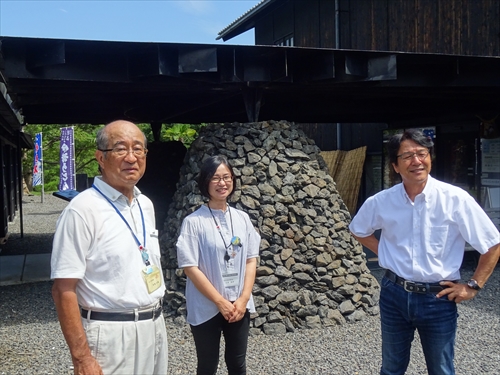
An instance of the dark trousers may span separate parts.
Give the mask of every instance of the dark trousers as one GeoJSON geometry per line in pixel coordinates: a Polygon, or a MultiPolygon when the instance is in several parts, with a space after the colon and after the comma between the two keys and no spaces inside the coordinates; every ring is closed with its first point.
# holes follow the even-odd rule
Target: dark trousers
{"type": "Polygon", "coordinates": [[[230,323],[219,313],[214,317],[206,322],[196,326],[191,325],[191,329],[195,343],[198,363],[197,368],[197,375],[212,375],[216,374],[219,360],[219,354],[221,331],[224,335],[225,341],[225,360],[229,375],[246,375],[246,355],[249,331],[250,315],[248,309],[243,318],[239,321],[234,323],[230,323]]]}

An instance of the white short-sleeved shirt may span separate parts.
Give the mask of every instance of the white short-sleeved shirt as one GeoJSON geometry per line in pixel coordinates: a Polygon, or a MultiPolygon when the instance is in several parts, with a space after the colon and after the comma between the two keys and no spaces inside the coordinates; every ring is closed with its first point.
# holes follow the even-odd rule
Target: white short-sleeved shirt
{"type": "MultiPolygon", "coordinates": [[[[180,268],[192,266],[198,267],[222,296],[227,300],[234,301],[241,295],[244,284],[244,278],[247,259],[259,257],[260,236],[255,229],[246,213],[234,208],[230,208],[224,212],[220,210],[212,209],[213,217],[208,207],[204,205],[183,220],[180,234],[176,245],[177,249],[178,264],[180,268]],[[239,287],[225,287],[222,277],[226,264],[224,257],[226,252],[224,243],[229,246],[233,234],[241,238],[242,247],[234,247],[236,252],[234,268],[239,271],[239,287]],[[219,224],[224,241],[216,226],[215,220],[219,224]]],[[[192,325],[199,325],[214,317],[218,312],[217,306],[200,292],[187,277],[186,292],[187,314],[187,322],[192,325]]],[[[247,305],[250,312],[256,312],[252,296],[247,305]]]]}
{"type": "Polygon", "coordinates": [[[419,282],[437,282],[443,280],[456,280],[460,278],[459,270],[463,259],[465,241],[482,254],[500,242],[499,232],[484,211],[468,193],[462,189],[435,179],[429,176],[423,192],[415,197],[414,203],[408,197],[402,183],[381,192],[367,199],[353,219],[349,227],[352,233],[361,238],[366,237],[381,229],[381,234],[378,251],[379,265],[406,279],[419,282]]]}
{"type": "MultiPolygon", "coordinates": [[[[165,287],[163,281],[160,288],[150,294],[142,277],[142,270],[145,266],[135,240],[129,228],[108,201],[95,188],[89,188],[76,196],[65,208],[58,220],[54,237],[51,264],[51,278],[79,278],[76,291],[79,304],[83,307],[98,310],[128,309],[148,306],[156,302],[164,295],[165,287]]],[[[133,200],[130,206],[127,198],[99,178],[95,177],[94,185],[113,202],[128,223],[141,243],[144,243],[143,228],[139,204],[144,217],[146,240],[145,247],[148,251],[150,262],[158,267],[161,273],[160,252],[152,202],[135,187],[133,200]]]]}

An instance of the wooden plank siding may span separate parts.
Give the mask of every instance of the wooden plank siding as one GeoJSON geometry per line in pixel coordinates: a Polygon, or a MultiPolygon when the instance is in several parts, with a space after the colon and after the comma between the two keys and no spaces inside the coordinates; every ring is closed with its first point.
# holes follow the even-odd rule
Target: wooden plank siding
{"type": "Polygon", "coordinates": [[[319,19],[320,39],[319,48],[335,48],[335,42],[336,38],[335,31],[335,1],[321,1],[319,4],[319,19]]]}
{"type": "Polygon", "coordinates": [[[337,145],[336,134],[336,128],[335,124],[329,123],[301,123],[300,125],[305,134],[310,138],[315,140],[316,145],[323,151],[327,151],[334,150],[338,149],[337,145]]]}
{"type": "Polygon", "coordinates": [[[350,4],[351,0],[340,0],[340,20],[339,24],[340,44],[340,49],[349,49],[351,44],[351,28],[349,18],[349,12],[350,4]]]}
{"type": "MultiPolygon", "coordinates": [[[[415,33],[417,42],[415,52],[421,51],[424,52],[431,52],[434,43],[445,43],[445,40],[448,36],[448,32],[441,33],[441,35],[437,35],[435,30],[439,29],[438,25],[439,23],[437,18],[432,15],[436,14],[439,7],[437,1],[433,0],[420,0],[416,5],[419,10],[416,17],[416,24],[415,33]]],[[[457,21],[454,18],[449,24],[451,25],[457,21]]]]}
{"type": "Polygon", "coordinates": [[[316,145],[323,151],[338,150],[350,150],[364,146],[367,146],[367,153],[378,153],[382,152],[383,142],[383,130],[387,128],[387,124],[377,123],[352,123],[340,124],[341,128],[340,145],[337,144],[337,126],[333,123],[300,123],[301,127],[307,136],[315,140],[316,145]]]}
{"type": "Polygon", "coordinates": [[[282,40],[287,36],[294,33],[294,24],[292,21],[294,17],[294,11],[293,2],[288,2],[279,8],[279,12],[275,12],[273,21],[274,23],[274,36],[273,34],[274,44],[282,40]]]}
{"type": "Polygon", "coordinates": [[[294,38],[296,46],[306,47],[315,46],[320,46],[320,20],[319,4],[321,0],[296,1],[294,3],[294,15],[295,33],[294,38]]]}
{"type": "Polygon", "coordinates": [[[389,50],[388,27],[389,15],[387,11],[387,6],[386,2],[382,1],[376,1],[372,3],[372,8],[371,10],[373,22],[371,24],[371,30],[369,30],[371,37],[371,46],[377,46],[377,49],[385,51],[389,50]]]}
{"type": "Polygon", "coordinates": [[[388,0],[351,0],[348,14],[341,14],[349,18],[349,29],[343,28],[340,32],[351,34],[351,44],[342,48],[427,53],[435,53],[469,55],[498,56],[500,48],[500,2],[496,0],[406,0],[402,1],[388,0]]]}
{"type": "MultiPolygon", "coordinates": [[[[487,56],[500,56],[500,0],[339,0],[340,22],[340,49],[392,51],[487,56]]],[[[335,0],[290,0],[257,21],[255,29],[256,44],[274,44],[281,38],[290,33],[294,34],[294,45],[300,47],[335,48],[336,31],[335,20],[335,0]]]]}
{"type": "MultiPolygon", "coordinates": [[[[257,21],[256,20],[255,35],[255,45],[274,45],[274,41],[273,18],[273,14],[266,14],[266,15],[257,21]]],[[[292,20],[290,20],[290,23],[293,24],[292,20]]]]}

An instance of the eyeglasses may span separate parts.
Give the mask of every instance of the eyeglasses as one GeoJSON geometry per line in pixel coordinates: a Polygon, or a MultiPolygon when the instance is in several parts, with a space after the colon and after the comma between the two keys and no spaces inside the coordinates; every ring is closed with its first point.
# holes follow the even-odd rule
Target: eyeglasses
{"type": "Polygon", "coordinates": [[[233,178],[233,176],[229,175],[224,175],[226,176],[220,177],[216,176],[212,177],[210,181],[214,184],[218,184],[222,181],[226,182],[224,183],[228,183],[232,182],[233,178]]]}
{"type": "Polygon", "coordinates": [[[400,158],[405,161],[408,161],[412,160],[415,156],[421,161],[425,159],[429,153],[428,151],[422,150],[421,151],[415,152],[406,152],[396,156],[399,158],[400,158]]]}
{"type": "Polygon", "coordinates": [[[118,146],[110,149],[98,149],[99,151],[106,152],[111,152],[118,157],[124,157],[130,153],[131,152],[133,153],[135,157],[140,158],[144,158],[147,154],[148,150],[141,146],[136,146],[131,149],[122,146],[118,146]]]}

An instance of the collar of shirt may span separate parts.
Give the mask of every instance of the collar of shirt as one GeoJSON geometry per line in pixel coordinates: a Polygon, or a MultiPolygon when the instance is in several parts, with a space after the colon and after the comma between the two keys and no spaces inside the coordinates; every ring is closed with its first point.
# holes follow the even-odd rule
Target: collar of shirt
{"type": "MultiPolygon", "coordinates": [[[[432,175],[428,175],[427,181],[422,193],[418,194],[416,198],[423,199],[427,203],[431,202],[431,197],[432,193],[434,190],[434,182],[435,180],[430,176],[432,175]],[[423,198],[418,198],[421,197],[423,198]]],[[[409,197],[404,187],[404,183],[400,183],[400,192],[402,196],[403,202],[404,203],[414,204],[409,197]]]]}
{"type": "MultiPolygon", "coordinates": [[[[102,180],[102,176],[98,176],[94,177],[94,183],[99,190],[108,198],[112,201],[115,202],[120,199],[123,199],[128,202],[128,199],[121,193],[102,180]]],[[[134,198],[137,199],[138,197],[141,193],[141,192],[135,185],[134,190],[134,198]]]]}

